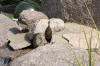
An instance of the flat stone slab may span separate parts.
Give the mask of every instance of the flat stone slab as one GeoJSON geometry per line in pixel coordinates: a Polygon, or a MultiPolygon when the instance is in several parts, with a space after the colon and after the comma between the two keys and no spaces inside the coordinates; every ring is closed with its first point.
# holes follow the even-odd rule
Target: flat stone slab
{"type": "Polygon", "coordinates": [[[24,36],[27,34],[23,33],[19,33],[21,34],[18,34],[11,36],[8,37],[8,40],[10,40],[10,42],[9,46],[15,50],[20,49],[27,47],[31,45],[27,38],[24,36]]]}

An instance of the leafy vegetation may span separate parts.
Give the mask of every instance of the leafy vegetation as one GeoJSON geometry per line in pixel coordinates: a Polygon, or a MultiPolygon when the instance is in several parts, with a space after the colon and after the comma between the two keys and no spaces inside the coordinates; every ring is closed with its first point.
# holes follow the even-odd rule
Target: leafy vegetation
{"type": "MultiPolygon", "coordinates": [[[[0,0],[0,4],[4,5],[13,4],[17,4],[22,1],[30,1],[28,0],[0,0]]],[[[39,0],[31,0],[39,4],[42,2],[39,0]]]]}
{"type": "Polygon", "coordinates": [[[23,0],[0,0],[0,4],[4,5],[13,4],[17,4],[21,1],[23,0]]]}

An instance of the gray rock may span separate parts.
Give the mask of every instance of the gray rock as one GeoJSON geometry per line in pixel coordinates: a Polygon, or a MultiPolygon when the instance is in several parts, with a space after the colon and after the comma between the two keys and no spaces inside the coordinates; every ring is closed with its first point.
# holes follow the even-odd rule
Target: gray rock
{"type": "Polygon", "coordinates": [[[90,33],[92,31],[92,40],[94,40],[92,41],[93,44],[92,44],[93,45],[92,48],[97,47],[97,48],[100,48],[99,43],[100,40],[99,40],[98,34],[100,34],[100,32],[95,29],[92,28],[87,26],[81,25],[75,23],[66,23],[65,26],[64,30],[61,31],[56,33],[56,35],[62,37],[63,36],[63,39],[65,39],[67,41],[69,40],[69,43],[75,47],[79,48],[79,44],[81,44],[81,47],[80,48],[87,49],[87,46],[86,45],[88,44],[85,42],[84,34],[83,31],[85,31],[86,34],[87,35],[87,38],[89,42],[89,38],[90,38],[90,33]],[[66,36],[66,38],[64,38],[64,36],[66,36]],[[82,39],[80,40],[80,39],[82,39]],[[80,42],[80,43],[79,43],[80,42]]]}
{"type": "Polygon", "coordinates": [[[18,30],[19,28],[17,24],[15,24],[17,23],[12,21],[12,20],[5,16],[1,14],[0,15],[0,47],[1,47],[5,46],[8,41],[7,38],[8,36],[15,35],[13,34],[20,32],[18,30]]]}
{"type": "Polygon", "coordinates": [[[33,24],[32,25],[29,30],[29,33],[27,33],[26,37],[32,42],[33,46],[40,46],[45,44],[43,43],[47,43],[45,39],[45,34],[44,36],[45,32],[45,31],[48,26],[48,21],[50,20],[46,19],[39,19],[41,20],[36,20],[38,21],[33,24]]]}
{"type": "Polygon", "coordinates": [[[52,36],[52,41],[53,43],[57,43],[60,44],[58,43],[64,44],[68,44],[68,41],[62,38],[62,36],[60,36],[60,35],[56,33],[56,34],[52,36]]]}
{"type": "MultiPolygon", "coordinates": [[[[54,44],[50,45],[51,44],[48,44],[44,46],[40,46],[37,48],[26,54],[25,55],[15,59],[15,60],[11,62],[10,66],[78,66],[77,61],[78,58],[80,64],[84,63],[86,65],[84,66],[88,66],[88,61],[89,63],[88,56],[88,51],[83,49],[77,48],[76,48],[69,43],[64,39],[62,38],[63,34],[69,34],[73,33],[74,34],[78,34],[82,33],[83,30],[80,29],[83,28],[87,34],[91,31],[91,28],[86,26],[81,25],[74,23],[66,23],[65,26],[64,30],[61,31],[54,34],[53,37],[54,44]]],[[[100,64],[100,60],[99,62],[100,58],[100,52],[97,51],[96,53],[94,52],[92,52],[92,64],[93,62],[93,57],[95,57],[95,66],[99,66],[100,64]]],[[[97,36],[97,33],[99,33],[99,31],[96,31],[94,28],[93,30],[93,36],[97,36]]]]}
{"type": "Polygon", "coordinates": [[[15,58],[20,55],[20,51],[13,51],[8,48],[0,48],[0,58],[3,57],[10,57],[14,59],[15,58]]]}
{"type": "Polygon", "coordinates": [[[8,38],[10,41],[10,42],[9,46],[15,50],[21,49],[27,47],[31,45],[29,40],[27,39],[25,35],[27,34],[23,33],[20,33],[22,34],[17,34],[13,36],[8,37],[8,38]]]}
{"type": "MultiPolygon", "coordinates": [[[[64,20],[66,22],[73,22],[78,23],[81,24],[79,23],[94,27],[93,21],[91,19],[88,11],[86,6],[85,5],[83,0],[42,0],[41,10],[49,17],[52,18],[52,17],[56,18],[60,18],[64,20]],[[84,19],[83,20],[83,21],[80,20],[84,19]]],[[[99,14],[100,10],[99,8],[100,6],[99,4],[100,2],[99,0],[95,1],[96,0],[85,0],[85,2],[87,5],[89,9],[89,10],[93,17],[95,22],[99,28],[100,23],[99,20],[100,22],[100,12],[99,14]]]]}
{"type": "Polygon", "coordinates": [[[69,43],[75,47],[85,49],[89,49],[88,46],[88,42],[87,44],[86,40],[87,37],[87,41],[89,42],[91,37],[92,37],[91,42],[91,49],[99,49],[100,47],[100,45],[99,38],[97,37],[92,36],[94,35],[90,36],[90,34],[86,34],[86,35],[86,39],[85,37],[84,33],[79,34],[75,34],[71,33],[69,34],[65,34],[64,33],[63,38],[69,40],[69,43]]]}
{"type": "Polygon", "coordinates": [[[19,24],[22,28],[22,30],[27,29],[29,29],[32,24],[35,23],[36,20],[44,19],[48,19],[48,18],[44,13],[36,11],[24,10],[20,15],[18,21],[19,24]]]}
{"type": "Polygon", "coordinates": [[[26,36],[31,42],[34,48],[35,47],[40,46],[45,46],[43,45],[47,44],[47,42],[45,38],[44,34],[40,33],[32,34],[34,33],[27,33],[26,36]]]}
{"type": "Polygon", "coordinates": [[[82,52],[79,52],[76,48],[76,51],[73,47],[72,49],[72,51],[70,47],[64,44],[54,44],[52,45],[47,45],[39,47],[38,48],[33,50],[27,54],[18,58],[11,62],[10,66],[70,66],[68,65],[72,66],[75,65],[73,66],[77,66],[77,65],[74,54],[73,53],[74,50],[76,55],[80,61],[80,63],[84,55],[85,61],[86,59],[85,64],[87,62],[88,58],[87,59],[88,55],[87,52],[84,50],[79,50],[82,52]]]}
{"type": "Polygon", "coordinates": [[[53,34],[60,31],[64,29],[64,21],[62,19],[56,18],[51,18],[50,21],[50,26],[52,30],[53,34]]]}
{"type": "MultiPolygon", "coordinates": [[[[40,43],[40,45],[46,43],[47,43],[45,39],[45,35],[44,35],[46,30],[48,26],[48,22],[49,20],[47,19],[41,19],[37,21],[33,24],[32,25],[30,28],[29,33],[28,32],[27,37],[28,37],[30,41],[31,39],[33,44],[35,44],[39,46],[40,43]],[[33,38],[35,40],[32,40],[33,38]],[[36,35],[37,33],[38,35],[36,35]],[[38,33],[39,33],[40,34],[38,34],[38,33]],[[34,38],[34,36],[35,36],[35,37],[34,38]],[[40,40],[40,38],[41,38],[41,39],[40,40]]],[[[58,32],[64,29],[64,21],[60,19],[56,18],[52,18],[51,20],[50,18],[50,25],[53,35],[54,34],[57,32],[58,32]]]]}
{"type": "Polygon", "coordinates": [[[46,19],[39,19],[41,20],[37,20],[34,24],[33,23],[29,30],[29,33],[34,33],[32,34],[41,33],[45,33],[45,31],[48,26],[48,21],[50,20],[46,19]]]}
{"type": "Polygon", "coordinates": [[[47,42],[45,38],[44,34],[40,33],[42,34],[37,33],[39,34],[35,34],[35,36],[32,41],[33,46],[45,46],[43,45],[47,44],[47,42]]]}
{"type": "Polygon", "coordinates": [[[29,32],[34,33],[34,34],[37,33],[45,33],[45,31],[48,26],[48,21],[50,21],[50,26],[53,33],[53,34],[60,31],[64,29],[64,21],[58,18],[51,18],[50,20],[46,19],[41,19],[37,21],[33,24],[32,25],[30,28],[29,32]]]}

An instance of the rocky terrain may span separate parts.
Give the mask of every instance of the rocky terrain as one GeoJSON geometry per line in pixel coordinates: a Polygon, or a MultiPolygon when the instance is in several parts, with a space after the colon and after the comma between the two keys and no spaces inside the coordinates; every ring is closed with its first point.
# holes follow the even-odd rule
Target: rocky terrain
{"type": "Polygon", "coordinates": [[[78,66],[77,59],[77,57],[80,63],[81,64],[85,64],[85,66],[88,66],[89,62],[88,51],[88,46],[87,42],[88,41],[89,43],[90,39],[91,39],[92,59],[92,64],[95,64],[95,66],[99,66],[100,64],[100,39],[99,37],[100,31],[97,30],[90,27],[74,23],[70,23],[70,22],[65,23],[62,19],[57,18],[53,18],[49,19],[46,15],[41,12],[35,11],[30,11],[26,10],[21,13],[17,22],[15,22],[10,19],[4,15],[2,14],[0,14],[0,29],[1,27],[0,34],[0,66],[78,66]],[[50,28],[52,31],[52,38],[50,43],[48,43],[45,36],[45,32],[48,26],[48,22],[50,22],[50,28]],[[88,40],[86,42],[86,37],[87,39],[88,40]],[[95,63],[94,61],[93,59],[95,59],[95,63]],[[91,35],[92,36],[92,40],[91,37],[91,35]],[[29,31],[24,31],[27,30],[29,31]]]}

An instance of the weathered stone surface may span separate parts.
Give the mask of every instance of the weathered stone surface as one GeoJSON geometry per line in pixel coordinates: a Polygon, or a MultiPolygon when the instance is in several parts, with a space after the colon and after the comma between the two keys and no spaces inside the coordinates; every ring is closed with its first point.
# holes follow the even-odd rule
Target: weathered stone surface
{"type": "Polygon", "coordinates": [[[67,49],[69,48],[65,46],[67,45],[61,44],[54,44],[52,45],[48,45],[39,47],[36,49],[25,55],[14,60],[11,64],[11,66],[21,66],[19,65],[24,66],[68,66],[69,63],[71,66],[74,64],[74,59],[72,54],[74,54],[69,50],[71,49],[67,49]]]}
{"type": "MultiPolygon", "coordinates": [[[[63,44],[56,44],[56,43],[52,45],[47,45],[39,47],[33,50],[27,54],[25,54],[25,55],[18,58],[11,62],[10,66],[70,66],[68,65],[72,66],[75,65],[73,66],[78,66],[77,61],[75,55],[76,55],[79,61],[80,61],[80,65],[81,64],[84,62],[86,66],[89,66],[87,65],[88,63],[88,51],[84,50],[78,49],[73,48],[66,44],[67,45],[63,44]],[[75,54],[74,53],[75,51],[75,54]]],[[[100,65],[98,64],[100,64],[98,60],[97,59],[99,58],[96,58],[96,60],[95,65],[98,66],[100,65]]]]}
{"type": "Polygon", "coordinates": [[[19,29],[17,24],[7,17],[1,14],[0,15],[0,47],[5,46],[6,43],[8,42],[7,37],[13,35],[14,35],[14,34],[19,32],[18,29],[19,29]]]}
{"type": "Polygon", "coordinates": [[[53,33],[58,32],[64,29],[64,21],[62,19],[56,18],[51,18],[50,21],[50,26],[52,30],[53,33]]]}
{"type": "Polygon", "coordinates": [[[20,55],[20,51],[13,51],[8,48],[0,48],[0,57],[10,57],[14,59],[15,58],[19,55],[20,55]]]}
{"type": "Polygon", "coordinates": [[[61,31],[56,33],[56,36],[59,36],[66,40],[66,41],[69,41],[69,43],[72,43],[72,45],[76,47],[79,48],[79,44],[82,44],[80,45],[80,48],[87,49],[87,43],[86,44],[85,37],[84,37],[84,34],[83,31],[85,31],[86,34],[87,36],[88,41],[91,36],[90,35],[90,33],[92,31],[92,37],[93,39],[92,39],[92,48],[95,48],[97,44],[97,48],[100,48],[99,46],[99,41],[100,41],[100,39],[98,38],[98,35],[100,34],[100,32],[92,28],[74,23],[66,23],[65,26],[64,30],[61,31]],[[66,38],[64,38],[64,35],[66,38]],[[77,42],[75,43],[75,42],[77,42]],[[67,39],[66,39],[67,38],[67,39]],[[79,39],[80,38],[80,39],[79,39]]]}
{"type": "Polygon", "coordinates": [[[60,35],[56,33],[56,34],[52,36],[52,41],[53,43],[57,43],[60,44],[58,43],[64,44],[68,44],[68,41],[62,38],[62,36],[60,36],[60,35]]]}
{"type": "Polygon", "coordinates": [[[34,33],[32,34],[41,33],[45,33],[45,31],[48,26],[48,21],[50,20],[46,19],[42,19],[37,21],[33,24],[32,25],[30,28],[29,33],[34,33]]]}
{"type": "Polygon", "coordinates": [[[90,45],[90,39],[91,41],[91,48],[93,49],[97,48],[95,49],[99,49],[100,43],[99,42],[99,38],[98,37],[94,37],[92,34],[92,40],[91,37],[89,34],[86,34],[86,39],[84,33],[80,34],[75,34],[71,33],[73,34],[69,33],[71,34],[64,34],[63,37],[64,38],[70,41],[68,42],[75,47],[84,49],[88,49],[88,45],[90,45]],[[88,40],[88,44],[87,42],[88,40]],[[87,41],[86,42],[86,40],[87,40],[87,41]]]}
{"type": "Polygon", "coordinates": [[[29,29],[32,24],[36,22],[35,21],[42,19],[48,19],[48,18],[44,13],[36,11],[24,10],[20,15],[18,21],[19,25],[21,26],[23,30],[25,29],[29,29]]]}
{"type": "Polygon", "coordinates": [[[27,33],[27,38],[28,36],[29,40],[32,40],[32,43],[37,45],[41,44],[39,45],[46,43],[47,43],[45,37],[45,32],[48,26],[48,22],[50,21],[50,26],[53,34],[55,34],[55,33],[60,31],[64,29],[64,21],[60,19],[56,18],[53,18],[49,20],[47,19],[41,19],[39,20],[33,24],[32,25],[29,31],[29,33],[27,33]],[[39,33],[39,34],[38,35],[38,33],[39,33]],[[33,39],[34,39],[34,40],[33,41],[33,39]]]}
{"type": "Polygon", "coordinates": [[[95,21],[98,27],[100,28],[99,26],[100,24],[99,20],[100,22],[100,12],[99,14],[100,10],[100,7],[99,9],[100,5],[100,3],[99,5],[100,1],[99,0],[95,1],[97,0],[42,0],[41,12],[42,10],[47,16],[48,14],[48,17],[52,18],[52,17],[56,18],[60,18],[66,21],[78,23],[81,24],[79,23],[94,27],[94,25],[91,19],[90,20],[90,16],[86,6],[85,7],[85,3],[86,3],[95,21]],[[83,22],[80,21],[83,19],[83,22]]]}
{"type": "Polygon", "coordinates": [[[53,33],[59,32],[60,31],[64,29],[64,21],[60,19],[57,18],[53,18],[49,20],[47,19],[41,19],[37,21],[33,24],[32,25],[30,28],[29,32],[34,34],[37,33],[45,33],[45,31],[48,26],[48,21],[50,21],[50,26],[53,33]]]}
{"type": "Polygon", "coordinates": [[[29,40],[26,38],[25,33],[21,33],[23,34],[17,34],[13,36],[8,37],[8,38],[10,41],[10,42],[9,46],[15,50],[20,49],[27,47],[31,45],[29,40]]]}
{"type": "Polygon", "coordinates": [[[34,33],[28,33],[26,34],[27,40],[28,38],[31,42],[33,46],[33,47],[42,46],[46,44],[47,42],[45,38],[44,34],[40,33],[32,34],[34,33]]]}
{"type": "Polygon", "coordinates": [[[36,46],[45,46],[43,45],[47,44],[47,42],[45,38],[44,34],[40,33],[41,34],[35,34],[35,36],[34,36],[32,41],[33,47],[36,46]]]}
{"type": "MultiPolygon", "coordinates": [[[[19,65],[24,66],[70,66],[68,65],[72,66],[75,65],[73,66],[78,66],[77,61],[75,56],[77,56],[78,60],[79,59],[81,65],[84,62],[86,66],[89,66],[87,65],[88,63],[88,51],[83,49],[79,49],[78,47],[71,46],[70,42],[69,44],[65,39],[64,40],[62,36],[65,34],[65,35],[68,34],[75,34],[75,35],[77,34],[82,35],[81,33],[84,31],[81,29],[84,29],[87,35],[91,35],[89,34],[92,28],[85,26],[74,23],[66,23],[65,26],[64,30],[61,31],[56,33],[53,35],[53,39],[54,43],[52,45],[50,44],[46,44],[48,45],[38,47],[30,52],[26,54],[23,56],[17,58],[13,61],[11,62],[10,66],[21,66],[19,65]]],[[[99,59],[100,61],[100,56],[98,50],[95,55],[95,66],[99,66],[100,64],[99,59]]],[[[100,31],[96,31],[94,28],[92,31],[93,37],[97,37],[97,35],[99,32],[100,31]]],[[[94,56],[94,52],[92,52],[93,54],[94,56]]],[[[93,57],[91,58],[93,59],[93,57]]],[[[92,61],[93,64],[93,60],[92,61]]]]}

